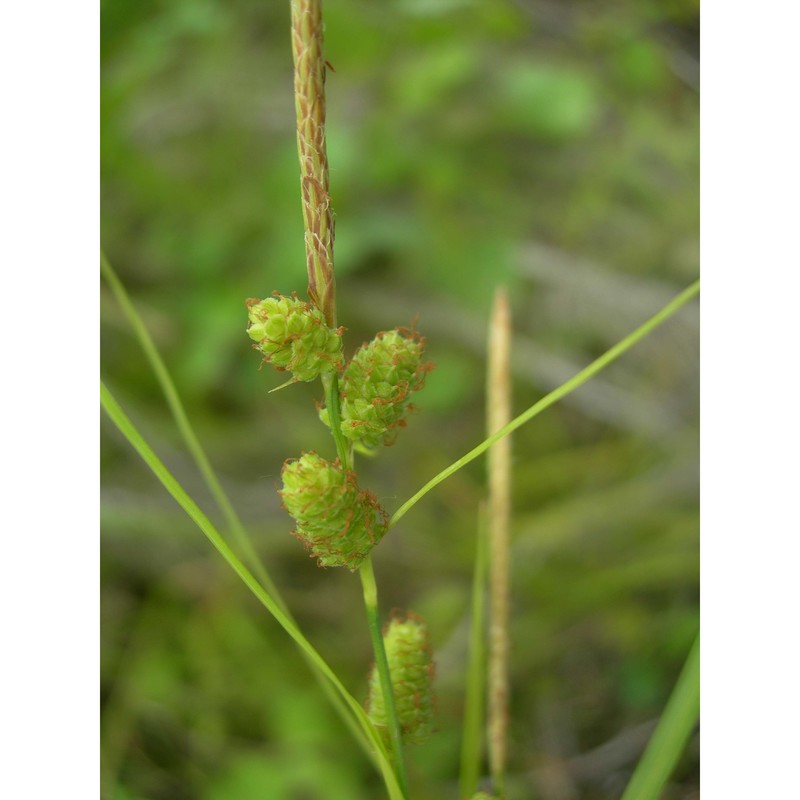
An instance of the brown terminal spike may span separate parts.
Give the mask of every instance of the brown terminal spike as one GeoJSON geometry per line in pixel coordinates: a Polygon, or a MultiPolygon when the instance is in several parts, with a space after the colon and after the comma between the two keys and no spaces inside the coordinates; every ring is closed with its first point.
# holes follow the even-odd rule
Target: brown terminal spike
{"type": "Polygon", "coordinates": [[[305,235],[309,299],[323,314],[329,327],[336,328],[335,287],[333,264],[334,220],[329,191],[329,171],[326,149],[325,126],[326,113],[325,88],[326,64],[323,51],[323,27],[320,0],[292,0],[291,7],[295,100],[297,123],[297,136],[305,235]]]}

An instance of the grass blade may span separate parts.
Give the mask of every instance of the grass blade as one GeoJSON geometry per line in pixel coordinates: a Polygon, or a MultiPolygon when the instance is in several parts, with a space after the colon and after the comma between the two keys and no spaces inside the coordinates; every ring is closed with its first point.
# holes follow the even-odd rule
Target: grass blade
{"type": "Polygon", "coordinates": [[[341,697],[373,746],[391,800],[404,800],[393,769],[379,735],[359,703],[347,690],[331,668],[306,638],[292,619],[285,613],[277,602],[239,559],[218,531],[160,460],[125,414],[108,389],[101,381],[101,404],[110,418],[167,490],[205,535],[246,586],[273,616],[341,697]]]}
{"type": "Polygon", "coordinates": [[[395,512],[390,521],[389,526],[393,526],[423,497],[440,483],[481,455],[496,442],[508,435],[578,388],[622,355],[677,312],[682,307],[699,294],[700,284],[698,279],[641,326],[635,330],[570,379],[542,398],[515,419],[438,474],[427,483],[395,512]]]}
{"type": "Polygon", "coordinates": [[[684,749],[699,717],[700,703],[700,640],[698,634],[662,716],[634,773],[623,795],[622,800],[656,800],[684,749]]]}
{"type": "MultiPolygon", "coordinates": [[[[164,395],[177,426],[194,461],[225,518],[227,526],[261,584],[280,606],[285,613],[291,618],[289,609],[263,563],[256,552],[246,530],[223,488],[192,427],[174,383],[144,323],[107,258],[101,250],[101,270],[126,317],[149,362],[164,395]]],[[[339,696],[310,661],[322,689],[366,754],[373,758],[372,748],[339,696]]]]}
{"type": "Polygon", "coordinates": [[[482,735],[484,720],[484,688],[486,684],[485,616],[487,557],[486,510],[483,504],[479,511],[471,600],[471,613],[470,634],[461,753],[460,782],[460,798],[470,797],[477,791],[482,757],[482,735]]]}
{"type": "Polygon", "coordinates": [[[180,433],[188,449],[226,521],[227,526],[244,556],[261,583],[285,612],[287,607],[266,568],[258,556],[243,525],[225,492],[192,427],[174,383],[147,329],[122,284],[105,255],[101,250],[101,271],[132,328],[162,390],[180,433]]]}

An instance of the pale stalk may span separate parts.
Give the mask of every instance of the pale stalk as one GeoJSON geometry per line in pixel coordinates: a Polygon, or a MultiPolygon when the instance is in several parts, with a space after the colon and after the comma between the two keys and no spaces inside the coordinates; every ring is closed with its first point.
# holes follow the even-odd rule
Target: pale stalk
{"type": "MultiPolygon", "coordinates": [[[[510,585],[509,572],[510,487],[511,483],[511,438],[507,436],[494,443],[487,453],[489,496],[488,509],[490,595],[488,690],[487,738],[490,770],[496,794],[501,798],[505,797],[504,781],[506,757],[506,734],[508,722],[509,682],[508,678],[509,636],[508,626],[510,585]]],[[[505,289],[499,288],[495,295],[489,329],[487,383],[487,435],[491,436],[508,424],[511,418],[510,342],[511,338],[510,313],[505,289]]]]}

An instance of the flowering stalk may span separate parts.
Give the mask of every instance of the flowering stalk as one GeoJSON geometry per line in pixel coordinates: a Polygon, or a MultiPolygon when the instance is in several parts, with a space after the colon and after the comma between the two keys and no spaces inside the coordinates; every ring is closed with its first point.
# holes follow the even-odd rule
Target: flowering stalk
{"type": "MultiPolygon", "coordinates": [[[[309,299],[322,313],[329,329],[336,329],[335,284],[333,265],[334,222],[329,191],[329,176],[325,136],[325,88],[326,64],[323,52],[323,30],[321,0],[291,0],[292,42],[295,71],[294,81],[298,148],[304,221],[309,299]]],[[[370,557],[368,553],[359,568],[370,631],[392,733],[391,739],[397,780],[404,796],[408,797],[407,782],[403,753],[383,639],[380,633],[377,591],[370,557]]],[[[352,469],[351,449],[342,433],[338,375],[336,371],[329,371],[321,375],[325,392],[326,405],[341,467],[346,474],[352,469]]]]}

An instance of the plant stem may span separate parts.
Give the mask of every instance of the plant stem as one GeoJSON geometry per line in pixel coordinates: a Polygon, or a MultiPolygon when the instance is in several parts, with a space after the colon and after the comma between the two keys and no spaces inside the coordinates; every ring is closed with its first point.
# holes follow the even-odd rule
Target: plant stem
{"type": "MultiPolygon", "coordinates": [[[[329,175],[325,135],[325,87],[326,67],[323,50],[323,30],[321,0],[292,0],[291,7],[293,56],[295,68],[295,102],[297,121],[297,136],[305,232],[309,298],[323,313],[329,326],[336,327],[335,281],[333,263],[334,222],[329,191],[329,175]]],[[[397,776],[403,795],[407,797],[407,781],[399,727],[379,617],[377,590],[371,559],[367,557],[360,571],[370,632],[389,722],[397,776]]],[[[328,413],[339,459],[343,469],[352,469],[350,449],[341,431],[340,401],[337,375],[328,375],[323,378],[328,413]]]]}
{"type": "MultiPolygon", "coordinates": [[[[511,465],[511,438],[507,436],[491,445],[487,455],[489,498],[488,508],[490,595],[487,737],[490,769],[496,796],[505,798],[506,735],[508,722],[509,691],[508,668],[510,643],[508,627],[510,586],[509,567],[509,548],[511,465]]],[[[487,434],[491,435],[508,424],[511,418],[511,388],[510,367],[511,323],[507,297],[504,289],[498,289],[495,296],[489,330],[487,384],[487,434]]]]}
{"type": "Polygon", "coordinates": [[[352,460],[350,456],[350,449],[341,430],[341,421],[340,398],[338,386],[338,375],[329,373],[322,377],[325,394],[325,399],[332,433],[336,446],[337,454],[343,469],[347,470],[352,469],[352,460]]]}
{"type": "Polygon", "coordinates": [[[408,797],[408,785],[403,747],[392,682],[380,622],[376,582],[371,557],[369,555],[359,569],[362,585],[364,600],[373,647],[388,723],[390,737],[398,781],[405,796],[408,797]]]}
{"type": "Polygon", "coordinates": [[[659,722],[645,750],[623,795],[621,800],[656,800],[685,747],[698,718],[700,707],[700,639],[698,634],[659,722]]]}
{"type": "Polygon", "coordinates": [[[436,475],[394,513],[389,524],[390,529],[423,497],[440,483],[481,455],[496,442],[508,435],[578,388],[622,355],[673,315],[700,292],[700,283],[698,279],[646,322],[581,371],[541,399],[507,425],[436,475]]]}

